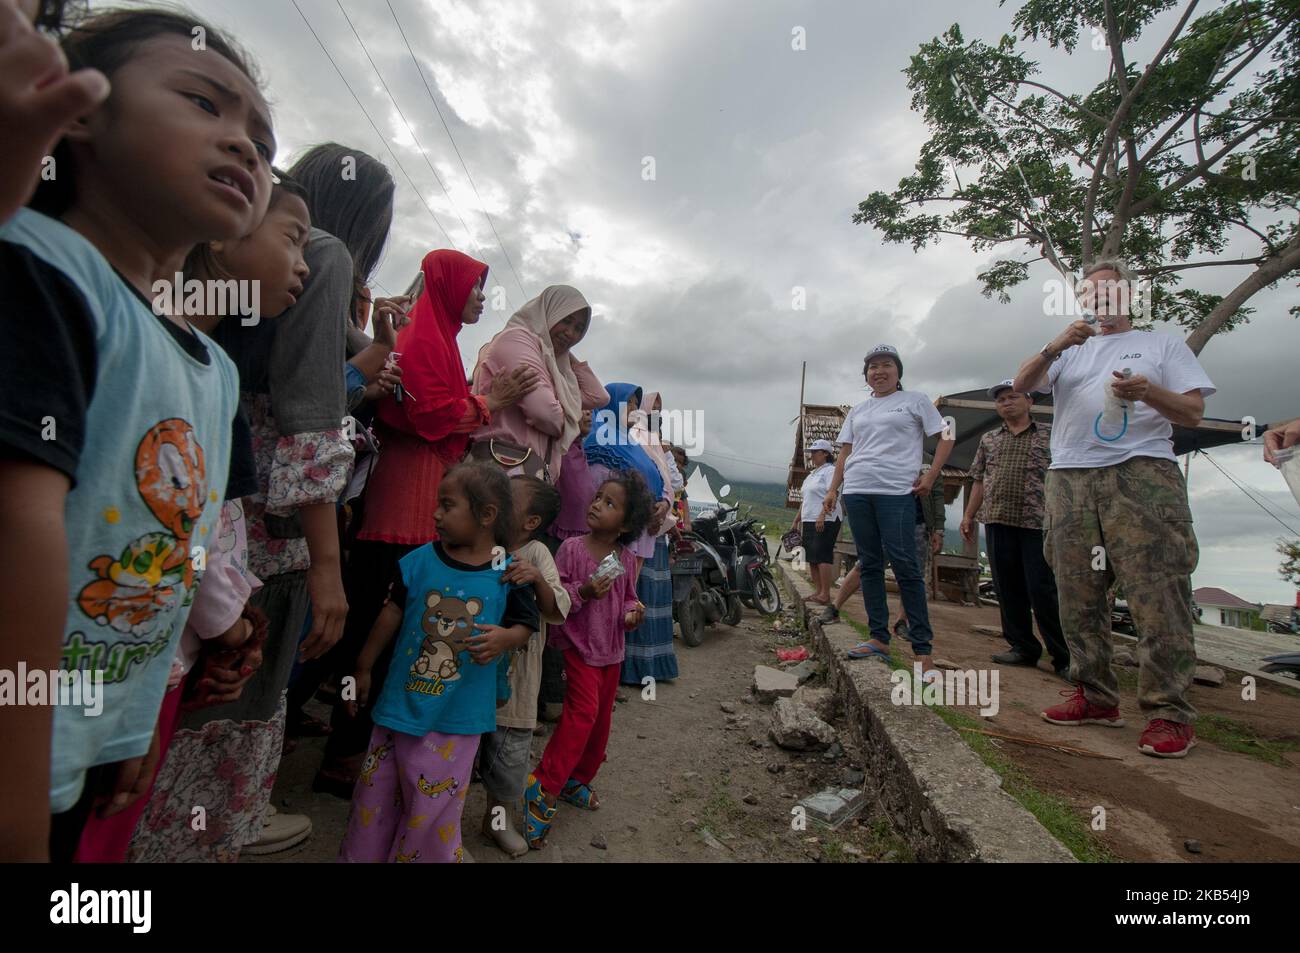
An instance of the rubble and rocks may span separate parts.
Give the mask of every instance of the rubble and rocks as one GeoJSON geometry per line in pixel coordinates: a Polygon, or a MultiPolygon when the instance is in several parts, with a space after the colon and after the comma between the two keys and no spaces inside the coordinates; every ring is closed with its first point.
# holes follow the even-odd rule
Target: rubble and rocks
{"type": "Polygon", "coordinates": [[[603,832],[597,831],[592,837],[590,841],[590,845],[595,848],[601,850],[606,850],[608,846],[606,838],[603,832]]]}
{"type": "Polygon", "coordinates": [[[1195,668],[1193,679],[1195,683],[1215,687],[1219,687],[1223,685],[1225,680],[1225,674],[1223,670],[1213,666],[1199,665],[1195,668]]]}
{"type": "Polygon", "coordinates": [[[836,739],[835,730],[818,716],[812,708],[787,698],[778,698],[773,707],[770,736],[775,743],[785,749],[802,751],[827,749],[836,739]]]}
{"type": "Polygon", "coordinates": [[[781,698],[789,698],[799,686],[797,678],[788,672],[782,671],[763,665],[756,665],[754,671],[752,689],[753,695],[760,703],[767,704],[781,698]]]}
{"type": "Polygon", "coordinates": [[[720,703],[720,710],[728,714],[736,714],[737,710],[737,706],[734,702],[724,701],[720,703]]]}
{"type": "Polygon", "coordinates": [[[823,720],[829,722],[834,720],[836,709],[836,699],[833,691],[827,688],[805,685],[798,688],[795,693],[791,696],[791,700],[809,707],[823,720]]]}
{"type": "Polygon", "coordinates": [[[800,662],[784,670],[788,674],[792,675],[796,677],[799,685],[802,685],[817,675],[818,671],[818,665],[814,660],[809,659],[800,662]]]}

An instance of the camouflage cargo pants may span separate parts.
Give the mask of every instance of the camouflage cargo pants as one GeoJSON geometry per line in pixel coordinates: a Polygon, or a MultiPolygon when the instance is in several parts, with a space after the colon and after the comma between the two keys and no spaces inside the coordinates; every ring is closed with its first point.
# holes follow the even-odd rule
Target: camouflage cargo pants
{"type": "Polygon", "coordinates": [[[1071,653],[1071,680],[1081,684],[1089,701],[1109,708],[1119,704],[1118,681],[1110,665],[1112,653],[1108,589],[1117,579],[1130,608],[1138,641],[1136,654],[1139,664],[1138,702],[1145,717],[1192,724],[1197,713],[1186,698],[1195,667],[1190,577],[1199,557],[1184,480],[1175,461],[1137,457],[1111,467],[1054,469],[1047,474],[1043,554],[1055,572],[1060,606],[1060,619],[1071,653]]]}

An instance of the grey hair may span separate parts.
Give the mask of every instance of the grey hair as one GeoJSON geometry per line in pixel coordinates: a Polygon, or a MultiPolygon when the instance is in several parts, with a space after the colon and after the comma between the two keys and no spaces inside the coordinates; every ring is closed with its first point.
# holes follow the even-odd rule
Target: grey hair
{"type": "Polygon", "coordinates": [[[1103,270],[1114,271],[1122,280],[1131,285],[1136,285],[1138,280],[1136,275],[1124,260],[1117,258],[1101,258],[1094,261],[1084,267],[1081,278],[1076,286],[1076,290],[1081,290],[1083,283],[1090,275],[1103,270]]]}

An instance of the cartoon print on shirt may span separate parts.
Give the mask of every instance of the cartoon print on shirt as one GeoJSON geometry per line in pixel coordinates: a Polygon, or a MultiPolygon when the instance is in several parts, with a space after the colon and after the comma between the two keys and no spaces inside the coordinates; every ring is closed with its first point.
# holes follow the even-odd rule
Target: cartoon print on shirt
{"type": "Polygon", "coordinates": [[[171,417],[154,425],[141,439],[135,457],[136,487],[149,510],[162,526],[162,531],[152,531],[127,542],[118,555],[98,555],[88,565],[97,577],[82,589],[77,600],[80,609],[97,623],[138,637],[149,633],[156,615],[173,607],[179,598],[188,597],[195,583],[189,548],[190,538],[209,498],[203,451],[188,421],[171,417]]]}
{"type": "Polygon", "coordinates": [[[421,645],[420,653],[410,671],[410,675],[428,678],[438,677],[444,682],[457,680],[459,676],[458,654],[469,649],[469,640],[474,632],[474,618],[483,608],[483,601],[475,596],[466,600],[430,591],[425,600],[426,610],[421,621],[425,637],[421,645]]]}

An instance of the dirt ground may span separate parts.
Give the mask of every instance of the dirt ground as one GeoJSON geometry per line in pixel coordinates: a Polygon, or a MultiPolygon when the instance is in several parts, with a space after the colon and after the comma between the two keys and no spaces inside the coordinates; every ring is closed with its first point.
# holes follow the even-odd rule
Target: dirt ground
{"type": "MultiPolygon", "coordinates": [[[[674,682],[657,684],[653,702],[632,687],[624,687],[615,712],[607,762],[594,783],[604,802],[598,812],[586,812],[561,803],[546,849],[532,852],[518,862],[579,862],[888,861],[909,859],[906,849],[893,836],[885,821],[866,812],[834,833],[808,821],[806,830],[793,830],[791,808],[802,798],[824,788],[862,780],[851,773],[862,768],[852,750],[830,759],[827,753],[788,753],[768,739],[769,708],[753,702],[750,689],[754,664],[777,664],[774,648],[796,645],[800,637],[789,624],[783,637],[770,622],[748,609],[740,627],[711,626],[701,647],[676,646],[680,675],[674,682]]],[[[309,738],[283,759],[272,801],[280,811],[310,815],[314,834],[301,846],[271,857],[245,857],[248,862],[333,862],[346,825],[348,802],[309,790],[323,741],[309,738]]],[[[482,784],[472,784],[464,812],[465,847],[475,862],[511,862],[478,832],[485,804],[482,784]]],[[[547,737],[534,737],[533,758],[540,756],[547,737]]]]}
{"type": "MultiPolygon", "coordinates": [[[[1128,861],[1300,861],[1300,750],[1280,750],[1281,766],[1223,747],[1203,737],[1185,760],[1163,760],[1140,754],[1136,744],[1146,722],[1138,707],[1132,682],[1121,690],[1125,728],[1053,726],[1043,721],[1039,712],[1070,692],[1041,659],[1039,669],[999,666],[1001,711],[984,721],[988,730],[1074,746],[1109,756],[1115,760],[1086,758],[1014,742],[994,742],[1041,790],[1064,797],[1089,821],[1098,804],[1106,809],[1106,830],[1097,834],[1114,855],[1128,861]],[[1188,839],[1200,841],[1202,853],[1190,854],[1184,845],[1188,839]]],[[[1221,687],[1194,686],[1189,697],[1204,721],[1222,717],[1249,728],[1263,743],[1300,741],[1300,693],[1258,679],[1256,700],[1244,701],[1240,674],[1229,671],[1221,687]]],[[[989,655],[1007,649],[1001,637],[975,633],[973,624],[1001,628],[998,609],[930,602],[935,658],[948,658],[963,669],[994,668],[989,655]]],[[[846,604],[846,614],[865,625],[866,617],[859,595],[846,604]]],[[[896,595],[890,594],[891,620],[899,611],[896,595]]]]}

